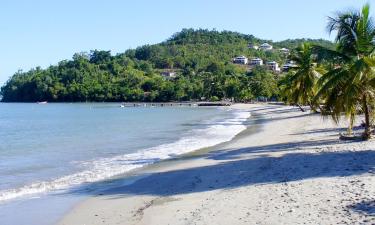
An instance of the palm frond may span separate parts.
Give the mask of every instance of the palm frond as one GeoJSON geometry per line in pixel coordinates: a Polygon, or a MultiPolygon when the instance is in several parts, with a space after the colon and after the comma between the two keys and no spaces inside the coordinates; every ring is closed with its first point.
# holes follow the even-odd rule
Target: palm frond
{"type": "Polygon", "coordinates": [[[344,63],[350,61],[351,58],[348,56],[338,51],[330,49],[327,48],[322,46],[315,45],[313,46],[312,47],[312,51],[316,56],[316,61],[320,63],[326,61],[332,62],[338,64],[344,63]]]}

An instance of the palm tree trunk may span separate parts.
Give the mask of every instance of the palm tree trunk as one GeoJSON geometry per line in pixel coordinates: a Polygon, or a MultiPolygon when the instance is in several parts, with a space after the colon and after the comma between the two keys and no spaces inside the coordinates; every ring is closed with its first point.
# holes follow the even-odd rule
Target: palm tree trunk
{"type": "Polygon", "coordinates": [[[310,109],[315,113],[319,113],[323,112],[323,111],[320,105],[319,104],[319,103],[315,105],[310,102],[309,103],[310,109]],[[318,107],[319,111],[317,109],[318,107]]]}
{"type": "Polygon", "coordinates": [[[308,104],[310,108],[311,111],[315,113],[317,112],[316,107],[310,102],[308,102],[308,104]]]}
{"type": "Polygon", "coordinates": [[[317,105],[318,109],[319,107],[319,112],[322,113],[323,111],[323,110],[319,103],[317,105]]]}
{"type": "Polygon", "coordinates": [[[305,111],[301,106],[302,105],[296,104],[302,112],[306,112],[305,111]]]}
{"type": "Polygon", "coordinates": [[[370,113],[368,104],[367,100],[367,96],[368,95],[364,94],[363,99],[363,108],[365,116],[365,130],[363,136],[364,139],[366,140],[370,139],[371,135],[371,130],[370,117],[370,113]]]}
{"type": "Polygon", "coordinates": [[[349,122],[349,126],[347,130],[348,135],[352,135],[353,134],[353,130],[354,118],[355,117],[354,113],[351,113],[350,115],[349,122]]]}

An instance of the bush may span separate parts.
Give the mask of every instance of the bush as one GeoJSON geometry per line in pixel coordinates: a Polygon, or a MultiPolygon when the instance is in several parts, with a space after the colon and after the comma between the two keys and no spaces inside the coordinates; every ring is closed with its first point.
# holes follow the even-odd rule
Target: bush
{"type": "Polygon", "coordinates": [[[215,102],[215,101],[219,101],[220,99],[216,96],[212,96],[210,99],[210,101],[215,102]]]}

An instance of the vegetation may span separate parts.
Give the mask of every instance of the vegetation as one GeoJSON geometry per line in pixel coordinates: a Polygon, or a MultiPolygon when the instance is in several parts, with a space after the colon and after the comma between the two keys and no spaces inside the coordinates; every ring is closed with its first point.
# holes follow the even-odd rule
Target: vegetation
{"type": "Polygon", "coordinates": [[[299,105],[309,105],[313,109],[315,109],[315,102],[312,101],[316,93],[317,88],[316,84],[318,80],[321,75],[318,71],[317,65],[314,60],[316,56],[312,52],[312,45],[308,43],[304,43],[294,51],[290,57],[296,64],[295,68],[294,66],[295,73],[291,73],[284,77],[284,79],[280,82],[281,86],[282,94],[287,100],[290,104],[291,103],[298,105],[303,112],[305,110],[299,105]]]}
{"type": "Polygon", "coordinates": [[[308,41],[325,46],[334,46],[330,42],[322,40],[310,40],[304,39],[275,42],[258,39],[251,35],[246,35],[234,32],[185,29],[160,44],[142,46],[114,56],[108,51],[101,51],[95,50],[88,53],[79,53],[74,55],[72,60],[65,60],[45,69],[36,68],[26,72],[20,71],[16,72],[1,89],[2,101],[7,102],[25,102],[48,101],[52,102],[75,101],[163,101],[212,100],[231,99],[238,101],[247,101],[261,97],[276,99],[279,95],[277,84],[280,76],[262,68],[257,68],[249,72],[249,68],[243,65],[232,64],[232,60],[235,56],[244,55],[251,57],[259,57],[266,61],[274,60],[282,64],[287,60],[286,55],[277,50],[271,51],[262,51],[249,48],[249,44],[258,45],[265,42],[272,44],[275,49],[282,48],[292,48],[301,43],[308,41]],[[177,77],[173,79],[168,79],[160,75],[165,71],[173,71],[177,73],[177,77]]]}
{"type": "Polygon", "coordinates": [[[288,75],[281,84],[282,89],[287,102],[313,106],[323,104],[321,110],[323,115],[330,115],[337,123],[344,113],[349,120],[348,134],[352,134],[352,128],[356,115],[364,113],[364,128],[363,139],[368,140],[371,135],[372,122],[374,118],[375,94],[375,25],[372,19],[369,15],[369,5],[365,5],[361,11],[354,11],[340,12],[335,16],[329,18],[328,31],[337,33],[335,41],[337,44],[336,50],[326,46],[309,46],[303,45],[295,51],[298,57],[292,57],[299,65],[294,72],[288,75]],[[319,67],[323,72],[321,76],[316,72],[319,67]]]}

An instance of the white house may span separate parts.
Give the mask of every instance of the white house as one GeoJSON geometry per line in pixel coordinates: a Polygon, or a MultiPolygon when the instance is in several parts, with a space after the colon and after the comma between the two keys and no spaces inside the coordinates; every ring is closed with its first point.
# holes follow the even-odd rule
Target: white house
{"type": "Polygon", "coordinates": [[[237,56],[239,57],[235,57],[233,60],[234,63],[241,64],[248,64],[248,58],[244,56],[237,56]]]}
{"type": "Polygon", "coordinates": [[[259,46],[255,45],[250,43],[248,46],[248,48],[256,50],[260,49],[259,48],[259,46]]]}
{"type": "Polygon", "coordinates": [[[289,54],[290,52],[290,50],[286,48],[281,48],[280,51],[281,52],[285,54],[289,54]]]}
{"type": "Polygon", "coordinates": [[[249,63],[250,65],[255,66],[259,66],[263,65],[263,60],[259,58],[252,58],[249,63]]]}
{"type": "Polygon", "coordinates": [[[278,63],[275,61],[270,61],[266,63],[267,68],[275,72],[280,72],[280,69],[278,63]]]}
{"type": "Polygon", "coordinates": [[[171,70],[167,70],[162,72],[161,71],[161,76],[162,76],[167,79],[171,79],[176,77],[176,72],[171,70]]]}
{"type": "Polygon", "coordinates": [[[285,72],[289,71],[289,69],[296,67],[296,66],[295,62],[290,60],[291,61],[289,61],[285,64],[282,66],[282,70],[285,72]]]}
{"type": "Polygon", "coordinates": [[[273,46],[267,43],[262,43],[264,44],[260,45],[260,49],[265,50],[263,51],[268,51],[273,49],[273,46]]]}

